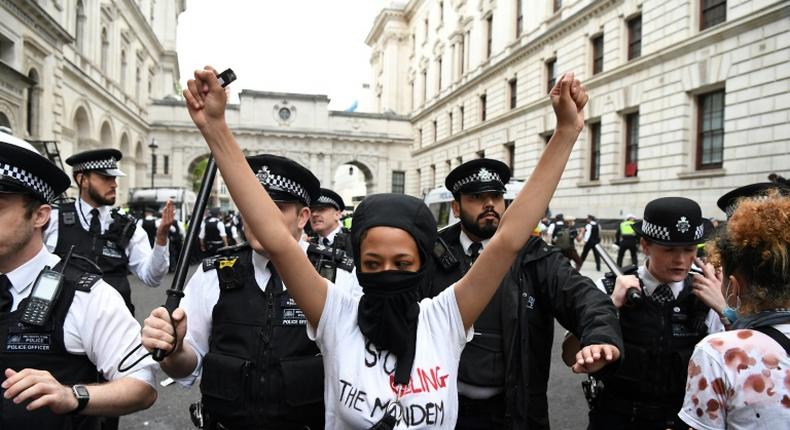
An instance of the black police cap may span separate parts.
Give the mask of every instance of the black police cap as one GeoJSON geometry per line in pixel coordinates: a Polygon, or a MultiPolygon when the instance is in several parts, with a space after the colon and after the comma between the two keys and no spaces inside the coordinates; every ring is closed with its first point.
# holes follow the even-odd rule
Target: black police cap
{"type": "Polygon", "coordinates": [[[332,207],[342,212],[345,208],[344,202],[340,196],[335,192],[329,189],[321,188],[320,191],[320,195],[318,199],[312,203],[312,207],[332,207]]]}
{"type": "Polygon", "coordinates": [[[53,203],[58,196],[67,190],[70,184],[70,180],[67,174],[46,158],[39,154],[35,148],[27,142],[0,131],[0,193],[21,193],[31,195],[45,203],[53,203]]]}
{"type": "Polygon", "coordinates": [[[488,192],[497,192],[504,193],[511,176],[510,169],[505,163],[492,159],[482,158],[468,161],[458,166],[449,173],[445,180],[445,186],[454,196],[457,199],[460,193],[469,194],[488,192]]]}
{"type": "Polygon", "coordinates": [[[638,235],[653,242],[667,246],[685,246],[698,244],[704,241],[711,231],[712,224],[706,221],[702,216],[701,208],[695,201],[681,197],[665,197],[650,201],[645,208],[643,220],[636,223],[632,226],[638,235]]]}
{"type": "Polygon", "coordinates": [[[313,201],[317,201],[320,195],[320,184],[318,179],[307,169],[289,158],[267,154],[246,157],[249,164],[259,181],[264,187],[274,201],[287,202],[300,202],[304,205],[309,207],[313,201]]]}
{"type": "Polygon", "coordinates": [[[81,152],[73,155],[65,160],[71,166],[74,173],[89,172],[95,172],[107,176],[127,176],[118,167],[117,162],[122,159],[122,154],[119,150],[113,149],[100,149],[81,152]]]}
{"type": "Polygon", "coordinates": [[[737,188],[725,194],[717,201],[717,205],[726,215],[728,219],[730,218],[737,208],[739,201],[744,198],[765,197],[772,190],[778,191],[781,195],[790,196],[790,188],[782,184],[773,182],[767,182],[765,183],[759,183],[751,184],[737,188]]]}

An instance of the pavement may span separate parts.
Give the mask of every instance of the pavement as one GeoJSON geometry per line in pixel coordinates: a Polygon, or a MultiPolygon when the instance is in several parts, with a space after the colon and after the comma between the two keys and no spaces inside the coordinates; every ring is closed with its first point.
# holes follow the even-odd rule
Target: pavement
{"type": "MultiPolygon", "coordinates": [[[[556,323],[548,393],[548,399],[551,427],[555,429],[585,429],[587,425],[587,405],[582,393],[581,383],[587,376],[573,374],[561,360],[561,343],[565,329],[556,323]]],[[[120,418],[120,430],[177,430],[193,428],[188,413],[188,405],[200,399],[199,381],[193,386],[188,388],[176,383],[164,387],[158,384],[168,377],[160,371],[157,377],[158,400],[150,409],[120,418]]],[[[152,309],[163,304],[166,298],[165,291],[170,287],[173,278],[172,274],[168,274],[158,289],[148,288],[133,276],[129,277],[132,287],[132,295],[137,311],[137,318],[141,323],[152,309]]],[[[580,273],[595,280],[603,276],[603,272],[596,272],[593,257],[589,255],[580,273]]],[[[198,266],[190,267],[190,276],[198,266]]]]}

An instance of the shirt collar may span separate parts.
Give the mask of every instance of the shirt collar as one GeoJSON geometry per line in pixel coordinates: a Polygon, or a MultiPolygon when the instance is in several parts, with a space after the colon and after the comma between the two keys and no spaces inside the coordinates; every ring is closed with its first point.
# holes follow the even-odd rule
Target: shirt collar
{"type": "Polygon", "coordinates": [[[34,257],[12,271],[5,274],[11,283],[14,290],[19,293],[28,288],[35,280],[42,269],[46,266],[54,267],[60,261],[60,257],[47,251],[46,247],[42,245],[42,249],[34,257]]]}
{"type": "MultiPolygon", "coordinates": [[[[78,197],[77,201],[79,202],[80,217],[84,216],[83,221],[89,224],[91,220],[91,210],[94,209],[91,205],[82,199],[78,197]]],[[[100,219],[103,223],[106,218],[111,210],[110,206],[103,205],[96,208],[99,212],[100,219]]]]}
{"type": "MultiPolygon", "coordinates": [[[[471,255],[469,248],[473,242],[466,233],[462,229],[460,233],[460,242],[466,255],[471,255]]],[[[481,251],[485,249],[490,239],[485,239],[480,242],[482,246],[481,251]]]]}
{"type": "MultiPolygon", "coordinates": [[[[651,295],[661,282],[654,277],[647,267],[647,260],[644,265],[640,266],[638,270],[639,277],[643,283],[645,292],[649,295],[651,295]]],[[[668,283],[676,298],[684,287],[684,280],[678,282],[668,283]]]]}
{"type": "Polygon", "coordinates": [[[322,237],[323,240],[324,238],[328,239],[330,243],[333,243],[335,238],[336,234],[340,232],[342,228],[342,226],[338,223],[337,227],[325,237],[322,237]]]}

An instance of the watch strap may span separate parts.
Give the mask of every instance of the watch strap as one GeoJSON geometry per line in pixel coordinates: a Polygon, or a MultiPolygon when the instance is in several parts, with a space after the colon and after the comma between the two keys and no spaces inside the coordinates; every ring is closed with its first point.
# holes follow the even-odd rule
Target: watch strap
{"type": "Polygon", "coordinates": [[[78,414],[86,408],[90,399],[90,395],[81,395],[78,388],[82,388],[86,392],[88,392],[86,387],[83,385],[73,385],[72,388],[72,392],[77,400],[78,402],[77,408],[70,413],[74,414],[78,414]]]}

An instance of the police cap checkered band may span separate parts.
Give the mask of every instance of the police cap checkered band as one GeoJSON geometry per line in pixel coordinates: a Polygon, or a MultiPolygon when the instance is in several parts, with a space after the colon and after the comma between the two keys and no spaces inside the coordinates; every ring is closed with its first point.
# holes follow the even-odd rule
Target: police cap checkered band
{"type": "Polygon", "coordinates": [[[33,192],[40,195],[48,202],[52,202],[55,198],[56,194],[51,186],[41,178],[19,167],[10,165],[0,161],[0,182],[6,177],[11,178],[29,189],[33,192]]]}
{"type": "Polygon", "coordinates": [[[642,221],[642,230],[645,234],[651,238],[663,241],[671,241],[671,236],[668,228],[666,227],[653,224],[646,220],[642,221]]]}
{"type": "Polygon", "coordinates": [[[498,182],[503,183],[502,179],[498,173],[482,168],[480,170],[459,180],[454,183],[451,191],[454,193],[458,192],[461,187],[468,184],[476,182],[498,182]]]}
{"type": "Polygon", "coordinates": [[[281,191],[292,195],[302,201],[306,206],[310,206],[311,201],[310,194],[304,186],[291,179],[275,173],[271,172],[268,166],[261,166],[256,175],[261,184],[268,190],[281,191]]]}
{"type": "Polygon", "coordinates": [[[327,196],[323,195],[321,195],[317,201],[316,204],[321,204],[333,206],[336,208],[340,208],[340,203],[331,198],[327,196]]]}
{"type": "Polygon", "coordinates": [[[452,192],[455,198],[459,198],[459,194],[466,193],[499,192],[504,193],[506,189],[506,185],[510,179],[511,175],[510,168],[504,163],[497,160],[485,158],[481,158],[468,161],[456,167],[449,173],[445,179],[445,187],[452,192]]]}
{"type": "Polygon", "coordinates": [[[101,160],[94,160],[88,161],[81,163],[77,163],[72,166],[75,173],[96,170],[113,169],[117,169],[117,160],[111,157],[110,158],[101,160]]]}

